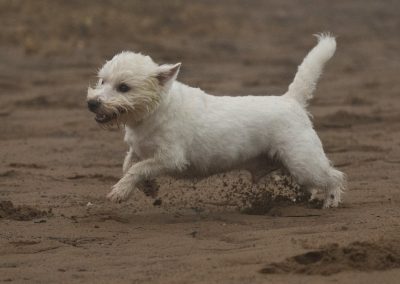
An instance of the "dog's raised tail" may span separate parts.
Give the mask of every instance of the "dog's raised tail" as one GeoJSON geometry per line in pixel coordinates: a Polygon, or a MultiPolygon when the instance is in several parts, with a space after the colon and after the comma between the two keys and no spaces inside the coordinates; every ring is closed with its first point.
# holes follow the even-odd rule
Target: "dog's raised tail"
{"type": "Polygon", "coordinates": [[[293,98],[305,107],[308,105],[308,101],[312,98],[319,78],[323,70],[325,64],[333,55],[336,49],[336,42],[334,37],[328,33],[317,34],[318,44],[309,52],[300,65],[293,81],[289,86],[287,93],[285,95],[293,98]]]}

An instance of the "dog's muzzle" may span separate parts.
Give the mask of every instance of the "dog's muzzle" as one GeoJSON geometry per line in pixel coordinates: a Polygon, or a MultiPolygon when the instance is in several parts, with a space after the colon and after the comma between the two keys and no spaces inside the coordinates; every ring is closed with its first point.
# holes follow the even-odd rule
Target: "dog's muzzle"
{"type": "Polygon", "coordinates": [[[96,122],[101,123],[106,123],[116,118],[117,115],[115,113],[111,114],[106,114],[101,111],[101,106],[102,104],[100,100],[96,99],[91,99],[87,101],[87,103],[88,109],[92,112],[96,114],[95,118],[96,122]]]}
{"type": "Polygon", "coordinates": [[[98,100],[92,99],[87,101],[88,109],[93,112],[94,112],[98,109],[101,104],[102,103],[98,100]]]}

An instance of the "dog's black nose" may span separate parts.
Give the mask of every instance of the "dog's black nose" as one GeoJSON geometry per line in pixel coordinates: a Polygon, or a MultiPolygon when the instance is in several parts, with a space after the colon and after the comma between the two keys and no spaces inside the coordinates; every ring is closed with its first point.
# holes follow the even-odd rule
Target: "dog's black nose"
{"type": "Polygon", "coordinates": [[[88,107],[90,111],[94,111],[100,106],[101,102],[98,100],[90,99],[92,100],[88,100],[87,103],[88,107]]]}

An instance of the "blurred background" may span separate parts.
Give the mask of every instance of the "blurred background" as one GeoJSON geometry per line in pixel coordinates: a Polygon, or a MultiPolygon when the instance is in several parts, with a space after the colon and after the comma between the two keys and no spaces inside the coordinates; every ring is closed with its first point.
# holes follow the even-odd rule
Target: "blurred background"
{"type": "MultiPolygon", "coordinates": [[[[253,92],[283,92],[290,81],[297,66],[307,51],[316,41],[310,35],[328,30],[338,36],[339,48],[333,66],[346,74],[351,74],[351,82],[363,75],[365,83],[371,83],[384,70],[395,68],[398,59],[399,1],[314,1],[310,0],[288,1],[237,1],[233,0],[221,1],[122,1],[116,0],[90,1],[46,1],[2,0],[0,4],[2,65],[28,64],[27,59],[41,58],[34,71],[49,73],[61,65],[63,69],[75,67],[80,73],[78,77],[88,80],[98,66],[121,50],[131,50],[151,55],[158,62],[183,62],[182,80],[195,85],[201,82],[203,87],[213,91],[234,93],[253,92]]],[[[362,91],[362,86],[349,84],[342,92],[349,91],[349,87],[362,91]]],[[[343,77],[334,68],[331,76],[343,77]]]]}

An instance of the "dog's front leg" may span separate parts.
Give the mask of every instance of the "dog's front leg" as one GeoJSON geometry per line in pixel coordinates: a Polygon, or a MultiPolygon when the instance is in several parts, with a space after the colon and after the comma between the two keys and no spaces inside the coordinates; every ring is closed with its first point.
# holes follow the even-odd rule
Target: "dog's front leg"
{"type": "Polygon", "coordinates": [[[140,160],[139,158],[134,151],[130,148],[125,157],[123,164],[123,175],[125,175],[128,170],[132,167],[133,163],[137,162],[140,160]]]}
{"type": "MultiPolygon", "coordinates": [[[[147,195],[145,196],[150,196],[154,198],[155,198],[158,192],[158,186],[155,180],[153,179],[149,180],[147,179],[143,182],[138,184],[137,187],[147,195]]],[[[140,160],[139,156],[134,152],[132,148],[130,148],[125,157],[123,164],[123,168],[122,171],[124,176],[130,168],[131,168],[133,164],[139,162],[140,160]]]]}
{"type": "Polygon", "coordinates": [[[114,202],[121,202],[127,200],[131,194],[138,184],[146,179],[150,179],[155,177],[159,175],[165,171],[165,167],[160,162],[153,159],[149,159],[138,162],[131,166],[117,184],[114,185],[111,192],[107,196],[108,199],[114,202]]]}

